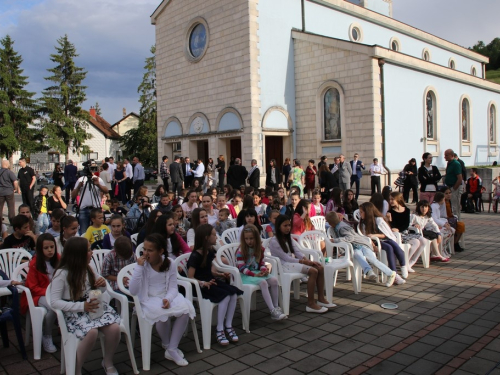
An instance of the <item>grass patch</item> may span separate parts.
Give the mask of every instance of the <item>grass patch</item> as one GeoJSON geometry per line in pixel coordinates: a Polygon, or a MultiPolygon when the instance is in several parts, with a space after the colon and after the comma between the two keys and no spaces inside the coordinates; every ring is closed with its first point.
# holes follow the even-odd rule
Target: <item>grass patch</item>
{"type": "Polygon", "coordinates": [[[491,70],[486,72],[486,79],[490,81],[495,83],[500,84],[500,69],[496,70],[491,70]]]}

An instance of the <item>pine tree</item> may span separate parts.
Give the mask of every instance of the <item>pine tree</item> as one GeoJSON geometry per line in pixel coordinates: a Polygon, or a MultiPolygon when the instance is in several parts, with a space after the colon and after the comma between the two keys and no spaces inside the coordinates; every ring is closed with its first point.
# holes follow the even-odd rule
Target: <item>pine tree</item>
{"type": "Polygon", "coordinates": [[[8,35],[0,41],[2,48],[0,48],[0,154],[8,158],[12,158],[12,153],[21,150],[23,155],[28,155],[32,153],[43,149],[43,145],[37,141],[38,132],[33,123],[36,118],[36,103],[33,97],[35,93],[29,92],[25,88],[28,84],[27,77],[23,75],[23,69],[20,67],[23,61],[22,57],[13,49],[14,42],[8,35]]]}
{"type": "Polygon", "coordinates": [[[102,116],[102,111],[100,107],[98,101],[97,103],[96,101],[95,106],[96,115],[101,116],[102,116]]]}
{"type": "Polygon", "coordinates": [[[141,104],[138,127],[128,131],[121,137],[120,142],[125,151],[130,155],[138,156],[143,165],[153,166],[157,166],[158,162],[157,118],[156,76],[155,53],[155,46],[152,46],[150,51],[152,55],[145,60],[146,63],[144,67],[146,71],[143,76],[143,79],[138,88],[138,93],[140,94],[139,101],[141,104]]]}
{"type": "Polygon", "coordinates": [[[57,40],[56,53],[51,55],[51,61],[57,65],[53,68],[47,69],[52,75],[44,78],[53,84],[43,91],[42,104],[42,112],[45,116],[43,122],[43,129],[45,133],[47,144],[52,148],[65,154],[67,161],[69,158],[69,152],[80,153],[88,153],[89,149],[84,144],[86,140],[91,138],[91,134],[87,133],[89,114],[82,110],[81,104],[86,100],[85,86],[81,85],[87,73],[84,69],[75,65],[74,59],[79,56],[74,45],[69,41],[67,35],[57,40]]]}

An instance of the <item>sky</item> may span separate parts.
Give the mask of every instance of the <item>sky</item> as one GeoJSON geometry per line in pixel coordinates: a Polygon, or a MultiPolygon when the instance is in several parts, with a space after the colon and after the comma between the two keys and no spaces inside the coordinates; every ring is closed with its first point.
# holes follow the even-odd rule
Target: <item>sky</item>
{"type": "MultiPolygon", "coordinates": [[[[140,112],[137,89],[144,73],[145,58],[150,55],[149,49],[154,43],[155,31],[150,22],[150,16],[162,0],[0,0],[0,39],[9,34],[15,43],[14,47],[22,56],[24,60],[22,67],[30,83],[28,88],[39,96],[49,83],[43,78],[49,76],[47,69],[54,66],[50,59],[59,38],[67,34],[70,42],[74,44],[79,55],[75,60],[77,66],[85,68],[88,72],[85,82],[87,99],[83,106],[87,110],[98,101],[105,119],[112,124],[122,118],[122,109],[126,107],[126,112],[140,112]]],[[[482,39],[487,45],[494,37],[500,37],[497,18],[500,13],[500,0],[393,0],[393,17],[398,20],[465,47],[470,47],[482,39]]]]}

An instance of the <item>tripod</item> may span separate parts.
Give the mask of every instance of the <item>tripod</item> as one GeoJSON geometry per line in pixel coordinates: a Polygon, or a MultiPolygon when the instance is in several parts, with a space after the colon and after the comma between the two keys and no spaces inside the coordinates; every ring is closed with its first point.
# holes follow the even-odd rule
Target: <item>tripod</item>
{"type": "MultiPolygon", "coordinates": [[[[79,214],[81,209],[81,207],[85,193],[87,193],[91,194],[91,206],[94,207],[101,207],[101,200],[99,194],[99,192],[91,185],[94,185],[92,178],[94,176],[85,176],[86,179],[84,183],[79,202],[77,206],[77,213],[76,217],[79,218],[79,214]]],[[[85,208],[89,206],[84,207],[85,208]]]]}

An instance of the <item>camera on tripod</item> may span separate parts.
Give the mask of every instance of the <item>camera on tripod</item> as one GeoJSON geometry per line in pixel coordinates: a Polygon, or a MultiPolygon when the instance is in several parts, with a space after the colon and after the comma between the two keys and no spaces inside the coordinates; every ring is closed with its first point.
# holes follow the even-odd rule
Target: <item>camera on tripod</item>
{"type": "Polygon", "coordinates": [[[85,162],[82,163],[83,169],[85,176],[90,177],[94,176],[93,175],[93,172],[96,172],[92,170],[92,164],[96,162],[95,161],[94,159],[90,159],[85,162]]]}

